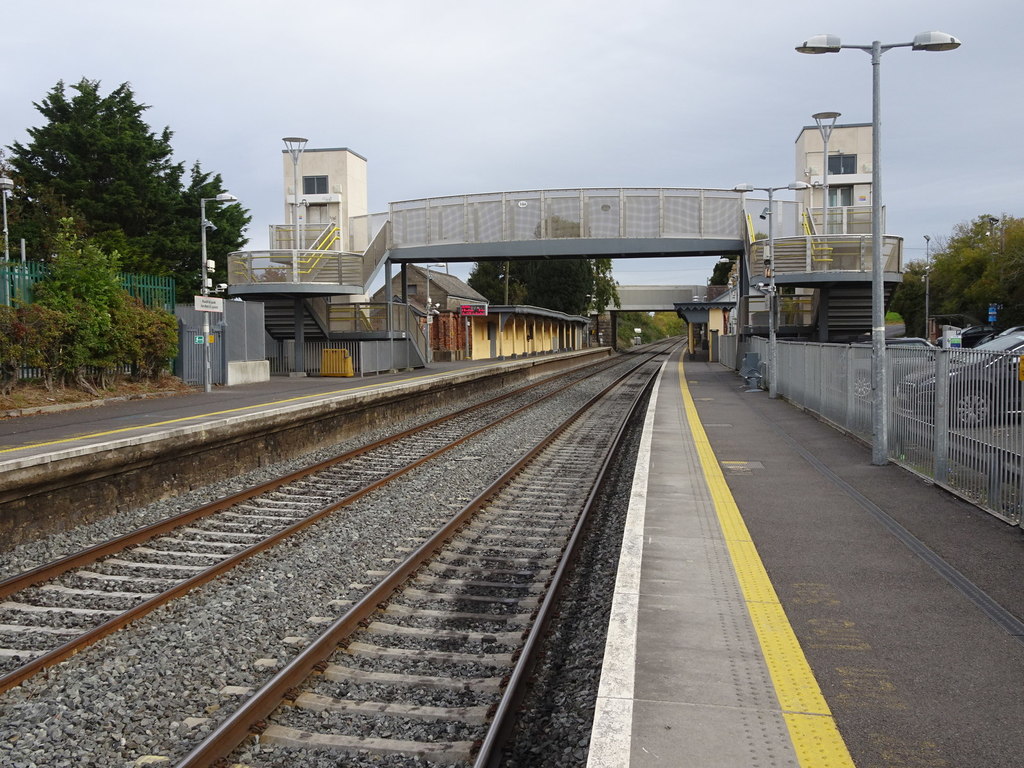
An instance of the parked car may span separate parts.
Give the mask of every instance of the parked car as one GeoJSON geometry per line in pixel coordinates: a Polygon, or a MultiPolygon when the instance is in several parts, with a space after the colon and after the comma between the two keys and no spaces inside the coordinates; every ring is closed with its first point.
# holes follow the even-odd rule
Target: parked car
{"type": "MultiPolygon", "coordinates": [[[[950,350],[950,361],[948,379],[950,424],[960,427],[975,427],[985,425],[1009,415],[1020,415],[1022,402],[1021,393],[1024,386],[1018,378],[1020,358],[1024,351],[1024,331],[1019,330],[995,337],[969,350],[950,350]]],[[[926,371],[916,371],[904,376],[897,386],[896,407],[904,413],[934,414],[936,383],[936,372],[933,367],[926,371]]]]}
{"type": "MultiPolygon", "coordinates": [[[[871,360],[869,354],[855,359],[852,374],[849,378],[855,396],[866,399],[870,397],[872,388],[871,375],[871,360]]],[[[918,337],[889,337],[885,339],[886,348],[923,348],[934,349],[934,345],[926,339],[918,337]]],[[[852,347],[870,350],[872,346],[871,341],[851,343],[852,347]]],[[[901,369],[897,372],[900,377],[910,372],[906,369],[910,361],[900,360],[899,364],[901,369]]],[[[921,362],[915,359],[914,364],[921,362]]],[[[929,357],[929,361],[935,359],[929,357]]]]}
{"type": "Polygon", "coordinates": [[[981,345],[988,342],[996,336],[996,332],[991,326],[977,325],[965,328],[960,332],[961,348],[977,348],[981,345]]]}

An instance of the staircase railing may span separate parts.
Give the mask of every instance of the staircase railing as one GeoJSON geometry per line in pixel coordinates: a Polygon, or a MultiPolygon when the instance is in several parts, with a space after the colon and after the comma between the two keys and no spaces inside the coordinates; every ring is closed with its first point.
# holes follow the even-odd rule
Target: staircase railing
{"type": "MultiPolygon", "coordinates": [[[[871,235],[827,235],[781,238],[774,239],[775,274],[817,272],[871,272],[871,235]]],[[[894,236],[883,236],[882,250],[885,272],[900,272],[902,264],[902,238],[894,236]]],[[[766,240],[758,240],[751,244],[751,258],[753,264],[763,263],[766,240]]]]}

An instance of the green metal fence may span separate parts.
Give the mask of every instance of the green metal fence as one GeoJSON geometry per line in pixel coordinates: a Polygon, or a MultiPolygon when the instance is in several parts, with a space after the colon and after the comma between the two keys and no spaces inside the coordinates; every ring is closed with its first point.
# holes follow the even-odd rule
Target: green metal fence
{"type": "MultiPolygon", "coordinates": [[[[11,306],[16,303],[29,304],[34,301],[34,285],[46,278],[47,268],[45,264],[34,262],[22,262],[0,262],[0,304],[11,306]]],[[[131,296],[139,298],[147,307],[158,308],[173,313],[175,304],[175,282],[173,278],[160,276],[120,273],[121,285],[131,296]]]]}

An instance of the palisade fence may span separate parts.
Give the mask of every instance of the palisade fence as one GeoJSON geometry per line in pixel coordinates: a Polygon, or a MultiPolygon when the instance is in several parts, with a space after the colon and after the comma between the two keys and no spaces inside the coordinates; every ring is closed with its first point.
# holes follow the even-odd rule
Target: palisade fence
{"type": "MultiPolygon", "coordinates": [[[[1023,383],[1018,379],[1019,355],[992,351],[888,346],[887,353],[889,460],[930,479],[1010,524],[1021,525],[1024,506],[1024,424],[1021,419],[1023,383]]],[[[845,345],[778,341],[778,396],[867,441],[873,440],[871,344],[845,345]]],[[[745,350],[758,355],[763,387],[767,387],[768,340],[757,336],[741,347],[734,336],[721,337],[721,363],[736,370],[742,365],[745,350]]]]}
{"type": "MultiPolygon", "coordinates": [[[[35,285],[46,278],[47,272],[46,264],[35,262],[0,261],[0,304],[11,306],[18,304],[33,304],[35,285]]],[[[120,273],[121,286],[132,296],[140,299],[147,307],[163,309],[173,314],[175,307],[175,282],[173,278],[160,276],[120,273]]]]}

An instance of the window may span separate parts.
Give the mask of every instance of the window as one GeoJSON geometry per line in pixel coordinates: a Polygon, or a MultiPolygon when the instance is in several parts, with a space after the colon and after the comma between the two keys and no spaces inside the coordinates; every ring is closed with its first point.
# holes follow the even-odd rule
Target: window
{"type": "Polygon", "coordinates": [[[837,154],[839,155],[831,155],[828,159],[828,173],[837,175],[846,174],[852,174],[856,173],[857,163],[857,155],[837,154]]]}
{"type": "Polygon", "coordinates": [[[829,200],[828,204],[830,207],[849,206],[853,205],[853,186],[843,186],[835,187],[829,186],[829,200]]]}
{"type": "Polygon", "coordinates": [[[307,176],[303,177],[303,194],[311,195],[314,194],[328,194],[328,178],[325,174],[324,176],[307,176]]]}

